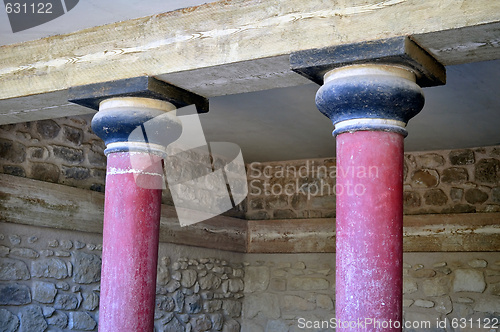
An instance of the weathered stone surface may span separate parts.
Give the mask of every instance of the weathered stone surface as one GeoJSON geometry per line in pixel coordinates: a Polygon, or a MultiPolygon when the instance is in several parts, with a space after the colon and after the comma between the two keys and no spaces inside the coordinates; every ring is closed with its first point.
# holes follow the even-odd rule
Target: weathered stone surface
{"type": "Polygon", "coordinates": [[[82,144],[83,138],[83,131],[79,128],[72,127],[68,126],[63,126],[63,129],[64,139],[73,144],[78,146],[82,144]]]}
{"type": "Polygon", "coordinates": [[[435,306],[434,302],[428,300],[418,299],[414,301],[414,305],[420,307],[427,308],[431,308],[435,306]]]}
{"type": "Polygon", "coordinates": [[[418,289],[418,285],[416,282],[409,278],[403,278],[403,294],[410,294],[416,292],[418,289]]]}
{"type": "Polygon", "coordinates": [[[208,300],[210,301],[205,301],[203,304],[204,310],[209,313],[211,313],[219,311],[222,307],[222,300],[208,300]]]}
{"type": "Polygon", "coordinates": [[[95,254],[91,254],[79,251],[72,252],[73,274],[73,281],[80,284],[89,284],[100,281],[101,267],[101,258],[95,254]]]}
{"type": "Polygon", "coordinates": [[[156,298],[156,307],[158,310],[167,311],[169,312],[175,309],[175,303],[172,297],[168,296],[161,295],[157,295],[156,298]]]}
{"type": "Polygon", "coordinates": [[[440,296],[448,294],[448,293],[450,289],[450,278],[446,276],[442,276],[444,277],[437,277],[432,279],[426,280],[423,281],[422,286],[423,291],[424,295],[431,297],[440,296]]]}
{"type": "Polygon", "coordinates": [[[200,313],[203,307],[202,300],[200,296],[196,294],[188,296],[185,297],[185,312],[191,314],[193,314],[200,313]]]}
{"type": "Polygon", "coordinates": [[[472,269],[458,269],[454,271],[453,290],[455,292],[472,292],[481,293],[485,291],[486,285],[483,273],[480,271],[472,269]]]}
{"type": "Polygon", "coordinates": [[[463,198],[464,194],[464,190],[461,188],[456,188],[454,187],[450,189],[450,198],[454,201],[459,201],[463,198]]]}
{"type": "Polygon", "coordinates": [[[26,173],[25,169],[21,166],[15,165],[3,165],[3,173],[5,174],[22,177],[26,177],[26,173]]]}
{"type": "Polygon", "coordinates": [[[192,331],[195,332],[200,332],[209,331],[212,327],[212,322],[209,316],[207,315],[201,315],[193,317],[192,317],[190,321],[192,327],[192,331]]]}
{"type": "Polygon", "coordinates": [[[333,303],[333,301],[331,297],[327,295],[321,294],[317,294],[316,297],[316,303],[317,307],[322,309],[331,310],[334,308],[333,303]]]}
{"type": "Polygon", "coordinates": [[[54,302],[57,291],[55,284],[47,282],[38,281],[34,281],[33,284],[33,299],[41,303],[52,303],[54,302]]]}
{"type": "Polygon", "coordinates": [[[197,272],[194,270],[188,269],[190,270],[184,270],[182,271],[181,284],[182,287],[188,288],[192,287],[195,283],[197,279],[197,272]]]}
{"type": "Polygon", "coordinates": [[[83,299],[82,304],[82,309],[89,311],[93,311],[94,310],[98,307],[99,303],[99,297],[96,293],[92,292],[83,292],[82,295],[83,299]]]}
{"type": "Polygon", "coordinates": [[[433,169],[422,169],[414,172],[412,176],[412,182],[413,186],[417,187],[425,188],[436,187],[439,182],[439,175],[437,171],[433,169]]]}
{"type": "Polygon", "coordinates": [[[84,180],[90,178],[91,174],[89,169],[84,167],[72,167],[62,166],[62,172],[65,177],[65,178],[77,180],[84,180]]]}
{"type": "Polygon", "coordinates": [[[31,258],[29,259],[37,258],[40,256],[39,255],[35,250],[28,248],[12,248],[10,251],[10,255],[26,258],[31,258]]]}
{"type": "Polygon", "coordinates": [[[184,332],[185,330],[184,326],[183,326],[179,320],[172,315],[173,316],[169,316],[165,319],[160,321],[158,325],[159,327],[158,331],[165,332],[184,332]]]}
{"type": "Polygon", "coordinates": [[[230,300],[224,300],[223,303],[222,308],[225,314],[230,317],[239,317],[241,316],[242,304],[240,301],[230,300]]]}
{"type": "Polygon", "coordinates": [[[286,289],[287,284],[287,280],[284,278],[272,278],[270,281],[270,289],[276,291],[285,291],[286,289]]]}
{"type": "Polygon", "coordinates": [[[418,192],[410,191],[405,191],[403,194],[403,204],[405,208],[419,207],[421,204],[421,198],[419,193],[418,192]]]}
{"type": "Polygon", "coordinates": [[[27,280],[31,278],[30,273],[27,266],[23,261],[14,259],[6,258],[0,258],[0,280],[8,281],[11,280],[27,280]]]}
{"type": "Polygon", "coordinates": [[[249,319],[253,318],[260,313],[265,317],[275,319],[279,318],[281,313],[280,308],[279,298],[277,295],[270,293],[262,293],[264,294],[246,295],[245,297],[245,301],[243,306],[244,318],[249,319]]]}
{"type": "Polygon", "coordinates": [[[309,311],[315,309],[316,305],[315,303],[310,302],[303,298],[299,296],[291,295],[285,295],[282,297],[281,306],[282,310],[291,311],[309,311]]]}
{"type": "Polygon", "coordinates": [[[275,219],[290,219],[297,218],[297,213],[294,211],[290,209],[277,209],[279,210],[274,210],[274,211],[273,215],[275,219]]]}
{"type": "Polygon", "coordinates": [[[49,258],[45,259],[42,259],[31,262],[31,269],[33,277],[41,277],[50,278],[63,279],[69,276],[67,266],[63,260],[55,258],[49,258]]]}
{"type": "Polygon", "coordinates": [[[488,262],[486,260],[482,259],[473,259],[468,262],[468,265],[474,268],[486,268],[488,264],[488,262]]]}
{"type": "Polygon", "coordinates": [[[295,277],[290,279],[289,284],[289,288],[292,290],[302,290],[307,291],[320,290],[324,290],[328,289],[329,285],[329,281],[323,278],[313,277],[295,277]]]}
{"type": "Polygon", "coordinates": [[[36,122],[36,127],[37,131],[43,139],[52,139],[56,137],[59,133],[61,128],[60,127],[54,120],[41,120],[36,122]]]}
{"type": "Polygon", "coordinates": [[[289,329],[288,325],[284,322],[280,320],[269,320],[266,325],[266,330],[264,331],[283,332],[287,332],[290,330],[289,329]]]}
{"type": "Polygon", "coordinates": [[[432,189],[425,192],[424,195],[425,204],[430,205],[438,206],[442,206],[446,204],[448,200],[448,198],[444,192],[440,189],[432,189]]]}
{"type": "Polygon", "coordinates": [[[479,312],[492,313],[490,314],[496,313],[500,313],[500,300],[497,298],[479,298],[477,302],[473,307],[474,310],[479,312]]]}
{"type": "Polygon", "coordinates": [[[266,290],[269,284],[270,278],[270,272],[268,267],[262,266],[249,266],[246,270],[244,280],[244,284],[245,286],[244,291],[247,293],[257,292],[266,290]]]}
{"type": "Polygon", "coordinates": [[[479,182],[490,184],[498,184],[500,181],[500,160],[494,159],[483,159],[476,164],[475,171],[475,180],[479,182]]]}
{"type": "Polygon", "coordinates": [[[71,147],[60,146],[54,145],[56,146],[52,146],[53,152],[55,157],[60,159],[65,162],[72,164],[78,164],[83,162],[84,160],[84,155],[83,150],[79,149],[69,148],[71,147]]]}
{"type": "Polygon", "coordinates": [[[465,182],[468,181],[469,176],[467,171],[465,168],[457,167],[451,167],[451,168],[444,169],[441,177],[441,181],[445,183],[452,184],[460,184],[465,182]]]}
{"type": "Polygon", "coordinates": [[[59,178],[60,173],[59,169],[56,165],[45,163],[33,163],[31,167],[31,176],[33,179],[42,181],[49,182],[57,183],[59,178]]]}
{"type": "Polygon", "coordinates": [[[11,140],[0,138],[0,159],[6,160],[13,163],[21,163],[25,161],[26,157],[26,147],[22,144],[11,140]]]}
{"type": "Polygon", "coordinates": [[[89,331],[94,330],[97,324],[96,322],[89,313],[85,312],[70,312],[69,315],[69,319],[68,326],[70,329],[77,330],[89,331]]]}
{"type": "Polygon", "coordinates": [[[467,149],[465,150],[455,150],[450,152],[449,155],[449,159],[451,164],[454,165],[470,165],[475,163],[475,158],[474,151],[472,150],[467,149]]]}
{"type": "Polygon", "coordinates": [[[444,297],[435,298],[435,307],[434,307],[437,312],[444,314],[448,314],[453,311],[453,305],[450,297],[448,296],[442,296],[444,297]]]}
{"type": "Polygon", "coordinates": [[[21,327],[20,331],[25,332],[42,332],[46,330],[48,325],[43,316],[42,309],[38,306],[32,305],[25,307],[21,310],[20,315],[21,327]]]}
{"type": "Polygon", "coordinates": [[[55,311],[55,312],[51,317],[47,318],[47,321],[50,326],[53,326],[62,329],[66,328],[68,324],[68,317],[64,312],[60,311],[55,311]]]}
{"type": "Polygon", "coordinates": [[[53,307],[45,306],[43,307],[42,308],[42,312],[44,317],[47,318],[52,316],[55,311],[55,309],[53,307]]]}
{"type": "Polygon", "coordinates": [[[230,279],[229,282],[229,288],[228,286],[229,292],[234,293],[241,291],[244,289],[244,284],[242,280],[240,279],[230,279]]]}
{"type": "Polygon", "coordinates": [[[214,314],[211,314],[210,317],[212,324],[212,329],[218,331],[222,329],[224,321],[224,317],[222,314],[218,313],[214,314]]]}
{"type": "Polygon", "coordinates": [[[436,275],[436,273],[434,270],[430,269],[421,269],[414,271],[413,269],[410,273],[411,276],[415,278],[430,278],[436,275]]]}
{"type": "Polygon", "coordinates": [[[5,246],[0,245],[0,257],[4,257],[8,256],[9,252],[10,252],[10,248],[5,246]]]}
{"type": "Polygon", "coordinates": [[[13,314],[9,311],[5,309],[0,309],[0,331],[5,332],[16,332],[19,326],[19,321],[18,317],[13,314]]]}
{"type": "Polygon", "coordinates": [[[0,305],[22,305],[31,303],[31,294],[28,286],[15,283],[10,283],[8,284],[0,284],[0,305]]]}
{"type": "Polygon", "coordinates": [[[488,194],[485,192],[479,189],[473,188],[474,189],[469,189],[465,191],[465,199],[468,203],[473,204],[484,203],[488,198],[488,194]]]}
{"type": "Polygon", "coordinates": [[[240,332],[240,325],[237,320],[231,319],[225,322],[224,323],[222,330],[222,332],[240,332]]]}
{"type": "Polygon", "coordinates": [[[420,165],[425,168],[433,168],[437,167],[442,166],[446,163],[444,159],[441,155],[433,153],[429,153],[423,155],[417,156],[417,160],[420,165]]]}
{"type": "Polygon", "coordinates": [[[78,297],[74,294],[58,294],[55,299],[54,306],[55,309],[69,310],[73,310],[77,308],[79,304],[79,302],[78,297]]]}
{"type": "Polygon", "coordinates": [[[221,285],[222,281],[219,277],[212,273],[209,273],[205,276],[200,278],[199,281],[200,288],[203,290],[213,289],[217,289],[221,285]]]}

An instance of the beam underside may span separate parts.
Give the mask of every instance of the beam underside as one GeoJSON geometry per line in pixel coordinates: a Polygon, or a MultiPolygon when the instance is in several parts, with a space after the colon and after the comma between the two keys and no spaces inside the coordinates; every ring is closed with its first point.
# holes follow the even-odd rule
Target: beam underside
{"type": "Polygon", "coordinates": [[[223,1],[183,10],[88,29],[66,35],[0,47],[0,124],[88,113],[86,108],[68,105],[66,91],[69,87],[148,75],[152,76],[209,98],[222,95],[248,92],[304,84],[308,81],[289,70],[288,55],[296,51],[408,35],[445,65],[499,59],[500,2],[487,0],[468,1],[459,6],[455,0],[387,0],[372,4],[341,4],[326,8],[318,1],[285,0],[263,2],[254,1],[223,1]]]}

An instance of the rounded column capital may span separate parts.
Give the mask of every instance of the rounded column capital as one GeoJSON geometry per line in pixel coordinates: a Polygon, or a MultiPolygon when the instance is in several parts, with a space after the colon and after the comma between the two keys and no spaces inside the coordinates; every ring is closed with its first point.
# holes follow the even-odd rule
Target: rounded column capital
{"type": "Polygon", "coordinates": [[[171,103],[165,101],[148,98],[136,97],[119,97],[105,100],[99,104],[99,110],[93,118],[91,125],[92,129],[105,143],[107,147],[105,154],[120,152],[145,152],[165,156],[167,145],[178,139],[182,131],[182,126],[180,121],[176,115],[176,107],[171,103]]]}
{"type": "Polygon", "coordinates": [[[364,130],[373,130],[398,132],[406,136],[405,126],[410,119],[420,112],[424,104],[424,98],[422,90],[416,82],[415,72],[405,66],[373,64],[363,64],[361,65],[352,65],[339,68],[327,72],[324,77],[324,84],[318,91],[316,95],[316,104],[319,110],[326,116],[330,118],[335,126],[334,136],[344,132],[350,132],[364,130]]]}

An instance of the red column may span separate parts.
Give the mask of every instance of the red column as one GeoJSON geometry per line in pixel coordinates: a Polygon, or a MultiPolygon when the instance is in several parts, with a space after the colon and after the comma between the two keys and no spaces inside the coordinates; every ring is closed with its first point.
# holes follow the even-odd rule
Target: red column
{"type": "Polygon", "coordinates": [[[348,331],[400,331],[402,318],[402,260],[403,256],[402,225],[403,140],[404,136],[399,133],[380,131],[358,131],[339,134],[337,138],[337,180],[336,227],[336,310],[337,322],[348,331]],[[365,330],[353,322],[366,324],[365,330]]]}
{"type": "Polygon", "coordinates": [[[100,102],[99,111],[92,120],[92,129],[106,143],[107,167],[104,214],[103,247],[99,320],[99,332],[153,332],[155,303],[159,232],[159,225],[161,213],[161,191],[164,184],[162,161],[166,154],[166,146],[180,136],[181,125],[175,114],[175,106],[168,102],[153,99],[136,97],[118,97],[100,102]]]}
{"type": "Polygon", "coordinates": [[[153,331],[155,300],[159,225],[161,210],[161,189],[145,189],[149,188],[161,188],[163,179],[161,157],[153,154],[138,152],[118,152],[108,154],[105,200],[101,294],[99,321],[99,330],[108,332],[145,331],[153,331]]]}

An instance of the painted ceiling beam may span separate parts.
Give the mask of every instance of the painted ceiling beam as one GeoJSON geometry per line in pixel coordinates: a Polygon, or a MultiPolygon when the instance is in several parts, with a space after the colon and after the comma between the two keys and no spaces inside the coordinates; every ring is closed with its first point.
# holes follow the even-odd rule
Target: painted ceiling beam
{"type": "Polygon", "coordinates": [[[64,35],[0,47],[0,124],[88,113],[88,109],[67,102],[67,88],[143,76],[151,76],[208,98],[217,96],[306,84],[307,80],[289,69],[289,54],[299,51],[407,35],[445,65],[499,59],[500,2],[488,0],[383,0],[378,2],[361,0],[327,2],[320,0],[303,1],[299,0],[235,0],[219,2],[87,29],[64,35]]]}

